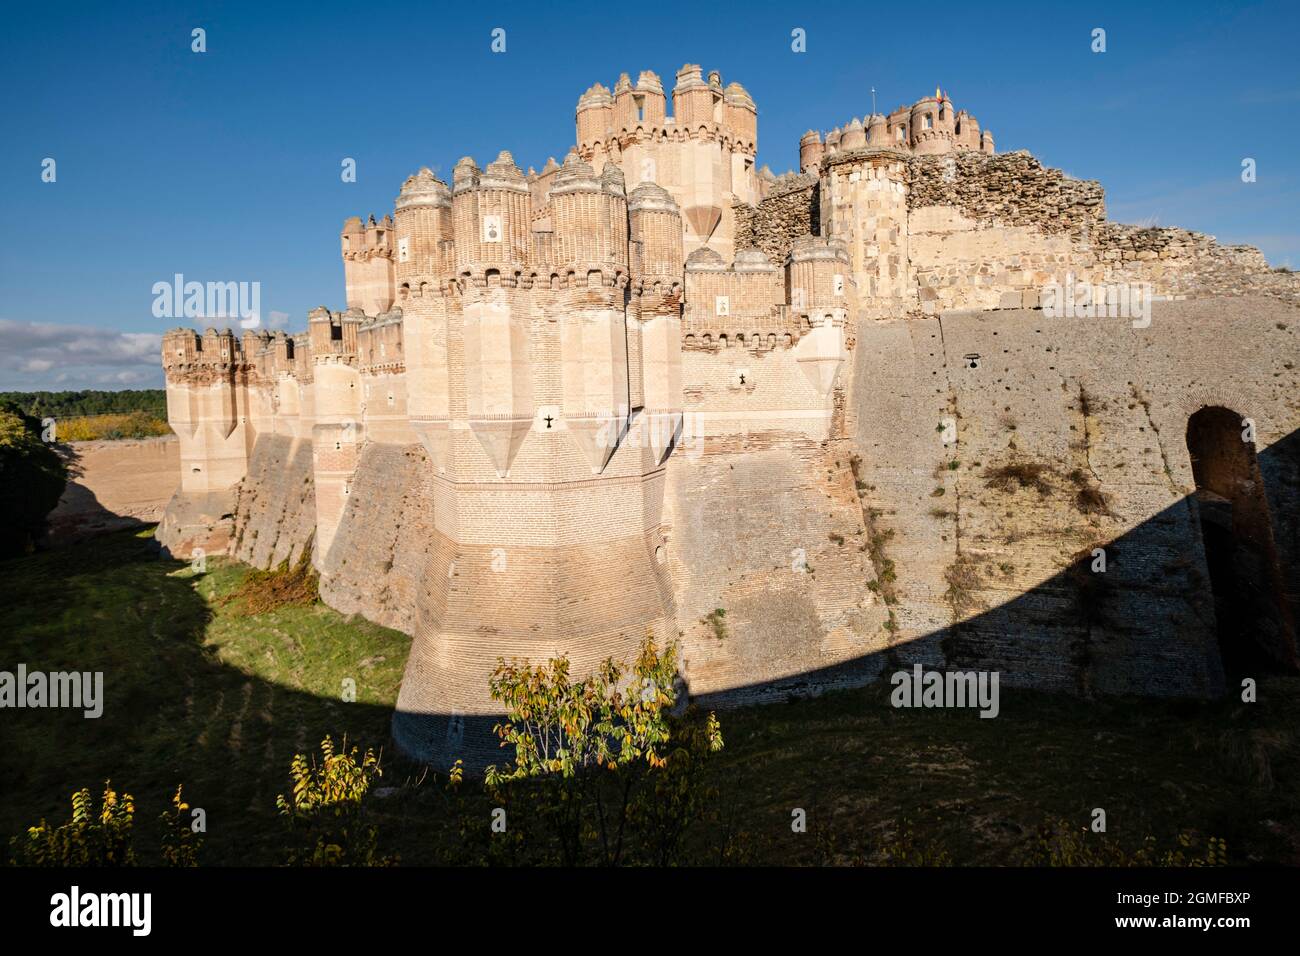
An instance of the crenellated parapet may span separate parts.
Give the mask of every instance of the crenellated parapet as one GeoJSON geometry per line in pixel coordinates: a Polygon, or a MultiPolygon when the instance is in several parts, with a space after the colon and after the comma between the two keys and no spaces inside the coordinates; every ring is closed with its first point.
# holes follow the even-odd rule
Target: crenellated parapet
{"type": "Polygon", "coordinates": [[[378,222],[372,214],[364,224],[360,217],[350,217],[345,223],[341,233],[342,255],[344,264],[347,306],[375,314],[390,307],[394,299],[396,246],[394,222],[391,216],[386,215],[378,222]]]}
{"type": "Polygon", "coordinates": [[[653,182],[669,191],[681,211],[685,228],[684,242],[687,253],[707,243],[730,257],[733,250],[733,202],[755,202],[764,188],[754,165],[757,146],[757,114],[754,102],[743,86],[734,82],[724,86],[717,71],[704,75],[699,65],[687,64],[677,72],[670,115],[662,83],[654,72],[643,72],[635,85],[623,73],[612,92],[598,83],[580,97],[576,113],[576,153],[599,172],[607,163],[620,166],[629,184],[653,182]]]}
{"type": "Polygon", "coordinates": [[[900,106],[887,116],[875,113],[861,119],[854,118],[842,127],[837,127],[823,135],[813,129],[805,133],[799,143],[800,171],[815,173],[825,158],[837,152],[852,152],[863,149],[892,149],[920,156],[939,155],[961,151],[974,151],[990,154],[995,152],[993,137],[989,130],[982,130],[976,118],[965,110],[956,111],[947,94],[937,89],[935,95],[922,98],[909,106],[900,106]]]}

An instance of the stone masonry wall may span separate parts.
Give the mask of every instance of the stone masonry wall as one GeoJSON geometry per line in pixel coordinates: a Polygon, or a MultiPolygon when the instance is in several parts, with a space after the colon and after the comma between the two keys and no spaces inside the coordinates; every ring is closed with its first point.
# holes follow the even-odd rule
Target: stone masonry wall
{"type": "Polygon", "coordinates": [[[820,234],[819,178],[809,174],[788,174],[779,178],[770,188],[767,196],[756,205],[737,203],[733,206],[736,226],[736,251],[755,248],[764,252],[773,263],[781,266],[789,254],[793,241],[801,236],[820,234]]]}
{"type": "Polygon", "coordinates": [[[238,559],[260,568],[272,568],[286,561],[294,564],[312,541],[316,520],[312,460],[312,446],[309,441],[269,434],[257,437],[249,463],[248,475],[237,485],[232,555],[238,559]]]}
{"type": "Polygon", "coordinates": [[[346,508],[320,577],[321,599],[342,613],[358,613],[368,619],[409,634],[413,632],[428,559],[434,540],[432,492],[428,486],[429,466],[423,446],[370,443],[363,447],[346,508]]]}
{"type": "Polygon", "coordinates": [[[850,414],[867,508],[890,535],[885,554],[896,566],[899,628],[888,651],[897,662],[998,669],[1006,682],[1082,693],[1215,694],[1223,687],[1185,433],[1189,417],[1202,406],[1221,405],[1253,420],[1284,575],[1295,582],[1300,550],[1295,516],[1300,510],[1300,465],[1297,461],[1300,310],[1266,298],[1157,303],[1150,328],[1136,330],[1126,319],[1048,319],[1039,311],[1002,311],[862,324],[850,414]],[[1092,549],[1105,548],[1109,564],[1104,576],[1091,574],[1092,549]],[[957,438],[945,444],[945,420],[957,438]]]}
{"type": "Polygon", "coordinates": [[[1178,298],[1224,295],[1264,295],[1300,302],[1300,275],[1274,271],[1254,247],[1219,245],[1212,236],[1176,228],[1133,226],[1106,221],[1104,195],[1099,182],[1072,179],[1059,170],[1047,168],[1026,151],[992,155],[966,151],[943,156],[911,158],[908,163],[908,198],[911,263],[917,279],[922,310],[931,313],[953,309],[1037,307],[1041,285],[1048,280],[1064,283],[1069,272],[1082,282],[1150,282],[1156,295],[1178,298]]]}

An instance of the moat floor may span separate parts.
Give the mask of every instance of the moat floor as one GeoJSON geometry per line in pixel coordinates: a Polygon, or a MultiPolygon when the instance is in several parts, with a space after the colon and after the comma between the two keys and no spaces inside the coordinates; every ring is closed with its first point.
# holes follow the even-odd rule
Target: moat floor
{"type": "MultiPolygon", "coordinates": [[[[1258,703],[1078,699],[1003,689],[999,717],[981,720],[974,710],[893,710],[884,687],[719,714],[726,745],[709,770],[738,835],[732,861],[766,864],[871,862],[870,848],[896,839],[901,828],[958,864],[1002,864],[1023,859],[1037,826],[1051,819],[1086,828],[1096,807],[1106,809],[1108,837],[1130,849],[1149,836],[1170,847],[1181,831],[1224,838],[1231,864],[1300,862],[1300,678],[1262,678],[1258,703]],[[808,833],[791,832],[792,810],[806,810],[808,833]]],[[[140,862],[153,862],[158,818],[179,783],[190,803],[207,811],[208,831],[201,861],[212,864],[275,863],[281,840],[274,799],[288,787],[292,755],[313,752],[324,735],[387,750],[388,729],[410,640],[404,635],[314,604],[252,615],[231,596],[249,569],[214,558],[205,573],[157,557],[149,532],[121,532],[73,547],[0,564],[0,670],[103,671],[105,710],[97,720],[69,710],[8,710],[2,715],[0,839],[6,840],[42,819],[65,820],[71,793],[82,786],[97,792],[105,780],[135,797],[140,862]],[[345,681],[355,682],[355,701],[344,703],[345,681]]],[[[381,840],[408,864],[441,863],[458,837],[434,778],[384,753],[385,785],[402,788],[380,805],[381,840]]]]}

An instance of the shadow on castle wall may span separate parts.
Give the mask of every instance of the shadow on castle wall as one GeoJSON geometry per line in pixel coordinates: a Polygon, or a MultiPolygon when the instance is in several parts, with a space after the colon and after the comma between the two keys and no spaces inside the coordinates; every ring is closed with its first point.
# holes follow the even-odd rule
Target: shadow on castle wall
{"type": "MultiPolygon", "coordinates": [[[[1215,516],[1206,514],[1202,491],[1183,498],[1104,545],[1106,571],[1094,573],[1092,549],[1082,552],[1074,564],[1007,602],[974,614],[960,623],[839,664],[691,698],[691,703],[708,709],[787,701],[866,685],[885,675],[919,664],[928,669],[999,672],[1001,686],[1046,689],[1083,696],[1138,693],[1155,697],[1219,697],[1244,677],[1267,671],[1297,671],[1294,607],[1300,606],[1300,516],[1294,507],[1300,492],[1300,432],[1293,432],[1257,455],[1271,514],[1272,547],[1245,534],[1211,543],[1208,563],[1203,525],[1215,527],[1215,516]],[[1250,624],[1216,618],[1215,605],[1251,615],[1250,624]],[[1171,535],[1177,535],[1181,558],[1162,563],[1153,556],[1168,553],[1171,535]],[[1062,634],[1067,634],[1071,653],[1061,656],[1062,634]],[[1236,570],[1235,581],[1223,577],[1225,565],[1236,570]]],[[[432,754],[435,770],[459,758],[471,769],[505,761],[493,730],[500,717],[397,712],[393,716],[393,735],[399,749],[409,754],[432,754]]]]}
{"type": "Polygon", "coordinates": [[[47,519],[48,529],[43,544],[56,546],[75,542],[99,534],[145,526],[159,521],[167,503],[179,484],[179,462],[175,439],[155,439],[64,443],[53,446],[67,467],[67,483],[58,503],[47,519]]]}

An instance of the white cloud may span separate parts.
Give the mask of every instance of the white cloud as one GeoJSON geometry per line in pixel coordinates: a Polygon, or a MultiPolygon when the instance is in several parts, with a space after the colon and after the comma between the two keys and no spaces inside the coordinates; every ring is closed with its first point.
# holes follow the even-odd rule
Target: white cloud
{"type": "Polygon", "coordinates": [[[160,388],[163,384],[160,355],[161,335],[151,333],[121,333],[80,325],[0,319],[0,390],[70,390],[86,388],[160,388]]]}

